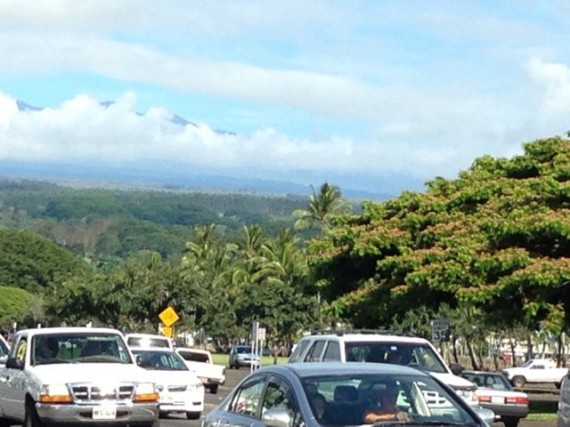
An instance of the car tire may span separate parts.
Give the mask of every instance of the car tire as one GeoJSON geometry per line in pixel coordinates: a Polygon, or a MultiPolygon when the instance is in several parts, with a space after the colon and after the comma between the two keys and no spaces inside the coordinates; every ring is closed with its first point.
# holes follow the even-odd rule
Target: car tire
{"type": "Polygon", "coordinates": [[[515,417],[503,417],[502,420],[505,427],[517,427],[520,419],[515,417]]]}
{"type": "Polygon", "coordinates": [[[525,377],[521,376],[514,376],[511,382],[514,387],[521,388],[526,384],[526,380],[525,377]]]}
{"type": "Polygon", "coordinates": [[[213,385],[211,385],[209,389],[211,394],[217,394],[219,385],[217,384],[213,385]]]}
{"type": "Polygon", "coordinates": [[[45,427],[43,422],[40,419],[34,406],[33,402],[27,402],[25,408],[25,417],[23,427],[45,427]]]}
{"type": "Polygon", "coordinates": [[[186,412],[186,415],[187,419],[192,420],[196,420],[200,418],[201,416],[201,412],[186,412]]]}
{"type": "Polygon", "coordinates": [[[159,418],[166,418],[168,416],[168,412],[164,411],[159,411],[159,418]]]}

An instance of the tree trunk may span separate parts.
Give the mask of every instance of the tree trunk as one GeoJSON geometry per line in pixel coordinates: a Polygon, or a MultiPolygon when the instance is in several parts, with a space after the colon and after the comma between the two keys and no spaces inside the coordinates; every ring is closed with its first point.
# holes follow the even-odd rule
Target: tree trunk
{"type": "Polygon", "coordinates": [[[511,350],[512,360],[511,358],[511,363],[513,367],[516,367],[516,356],[515,343],[513,339],[511,338],[510,337],[509,342],[511,350]]]}
{"type": "Polygon", "coordinates": [[[532,338],[530,334],[528,334],[527,337],[527,360],[529,360],[533,358],[533,347],[532,338]]]}
{"type": "Polygon", "coordinates": [[[458,352],[457,345],[457,341],[455,335],[453,335],[452,338],[451,343],[452,341],[452,350],[454,361],[454,362],[458,364],[459,362],[458,352]]]}
{"type": "Polygon", "coordinates": [[[473,370],[480,370],[480,365],[478,362],[476,354],[474,350],[471,338],[472,337],[466,336],[466,341],[467,347],[473,370]]]}

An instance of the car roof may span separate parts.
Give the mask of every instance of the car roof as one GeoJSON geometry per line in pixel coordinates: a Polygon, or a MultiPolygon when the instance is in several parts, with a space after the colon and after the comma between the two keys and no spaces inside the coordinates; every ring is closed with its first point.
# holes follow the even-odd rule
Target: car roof
{"type": "Polygon", "coordinates": [[[26,329],[18,331],[18,333],[32,334],[36,335],[45,334],[60,334],[101,333],[110,333],[122,335],[120,331],[112,328],[92,327],[77,327],[74,326],[70,327],[47,327],[26,329]]]}
{"type": "Polygon", "coordinates": [[[142,347],[138,346],[136,347],[130,347],[131,351],[131,352],[135,353],[144,352],[155,352],[172,353],[176,353],[176,351],[172,349],[163,347],[142,346],[142,347]]]}
{"type": "Polygon", "coordinates": [[[170,338],[163,335],[146,333],[129,333],[125,335],[126,337],[143,338],[157,338],[166,340],[170,340],[170,338]]]}
{"type": "Polygon", "coordinates": [[[259,372],[264,371],[271,371],[276,373],[289,371],[294,373],[301,378],[310,377],[317,375],[332,375],[336,374],[340,375],[347,374],[377,374],[400,375],[416,375],[430,377],[425,372],[405,366],[393,364],[352,362],[320,362],[318,363],[291,363],[274,365],[263,367],[259,372]]]}
{"type": "Polygon", "coordinates": [[[331,333],[329,334],[316,334],[303,337],[303,339],[330,339],[332,338],[340,341],[349,342],[388,342],[411,343],[425,344],[427,340],[421,337],[407,336],[388,334],[373,334],[359,333],[337,334],[331,333]]]}
{"type": "Polygon", "coordinates": [[[504,377],[503,373],[487,371],[471,370],[465,370],[461,373],[463,374],[480,375],[485,375],[500,376],[504,377]]]}

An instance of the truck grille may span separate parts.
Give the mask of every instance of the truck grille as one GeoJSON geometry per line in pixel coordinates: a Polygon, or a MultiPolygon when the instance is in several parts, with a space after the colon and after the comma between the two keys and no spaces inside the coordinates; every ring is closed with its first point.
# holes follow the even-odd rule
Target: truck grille
{"type": "Polygon", "coordinates": [[[94,384],[71,384],[70,387],[75,402],[90,402],[108,400],[122,401],[132,399],[136,385],[129,383],[123,383],[121,384],[106,385],[94,384]]]}

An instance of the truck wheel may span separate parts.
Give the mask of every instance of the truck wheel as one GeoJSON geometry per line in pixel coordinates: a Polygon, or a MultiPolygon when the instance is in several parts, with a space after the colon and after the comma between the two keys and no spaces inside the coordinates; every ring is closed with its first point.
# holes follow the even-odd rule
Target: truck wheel
{"type": "Polygon", "coordinates": [[[194,420],[199,419],[201,415],[201,412],[188,412],[186,413],[187,419],[194,420]]]}
{"type": "Polygon", "coordinates": [[[514,378],[513,376],[512,382],[511,380],[513,386],[519,388],[525,387],[524,386],[527,380],[522,376],[515,376],[514,378]]]}
{"type": "Polygon", "coordinates": [[[27,402],[25,409],[25,417],[23,427],[44,427],[44,425],[41,421],[34,406],[32,402],[27,402]]]}
{"type": "Polygon", "coordinates": [[[218,384],[214,384],[216,385],[211,385],[209,389],[211,394],[217,394],[218,390],[218,384]]]}
{"type": "Polygon", "coordinates": [[[520,419],[515,417],[511,418],[512,417],[508,417],[502,419],[503,422],[505,427],[517,427],[520,419]]]}

